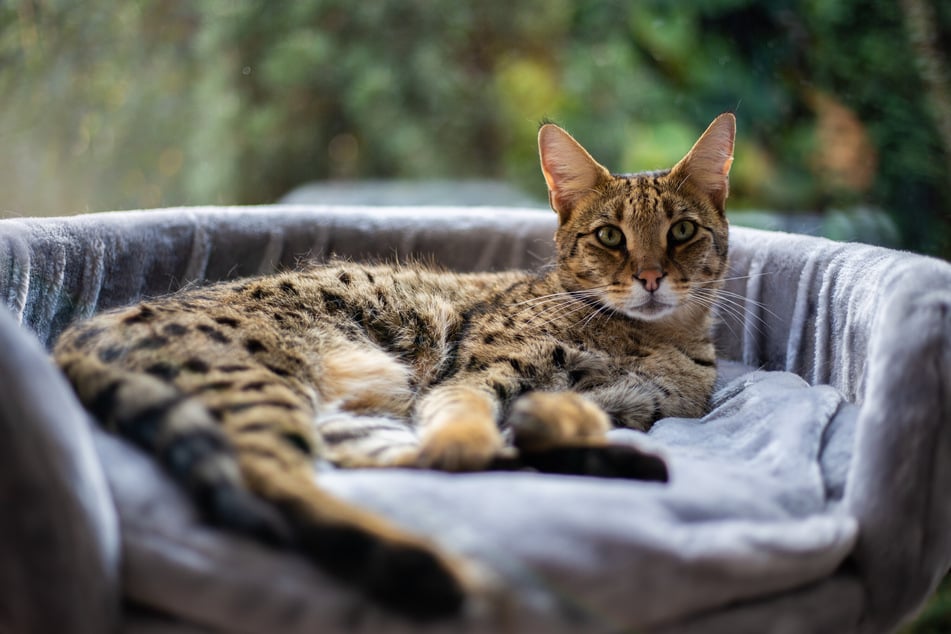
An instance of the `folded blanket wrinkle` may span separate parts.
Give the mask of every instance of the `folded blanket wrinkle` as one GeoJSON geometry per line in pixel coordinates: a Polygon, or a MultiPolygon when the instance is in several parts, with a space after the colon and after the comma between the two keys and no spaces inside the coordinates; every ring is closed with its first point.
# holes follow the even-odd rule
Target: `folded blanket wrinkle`
{"type": "MultiPolygon", "coordinates": [[[[951,482],[951,270],[947,263],[906,253],[803,236],[735,228],[731,232],[731,266],[716,328],[719,379],[710,412],[702,420],[664,419],[647,434],[615,429],[611,441],[662,455],[670,468],[668,484],[510,472],[457,475],[420,471],[324,470],[315,475],[331,492],[432,538],[445,548],[482,563],[499,577],[513,603],[506,624],[517,632],[764,632],[888,632],[915,611],[951,565],[951,508],[943,497],[951,482]]],[[[0,378],[0,414],[0,499],[30,502],[30,512],[6,514],[0,549],[0,631],[104,631],[112,622],[118,631],[211,632],[412,631],[304,561],[202,525],[189,503],[148,457],[94,427],[44,355],[65,325],[92,313],[191,285],[281,270],[306,260],[424,258],[455,270],[531,268],[550,258],[554,216],[536,209],[267,206],[193,208],[0,221],[0,378]],[[38,518],[60,518],[38,530],[38,518]],[[50,574],[30,578],[36,565],[50,574]]],[[[498,631],[498,622],[474,618],[464,630],[476,634],[498,631]]],[[[452,623],[432,631],[458,631],[452,623]]]]}

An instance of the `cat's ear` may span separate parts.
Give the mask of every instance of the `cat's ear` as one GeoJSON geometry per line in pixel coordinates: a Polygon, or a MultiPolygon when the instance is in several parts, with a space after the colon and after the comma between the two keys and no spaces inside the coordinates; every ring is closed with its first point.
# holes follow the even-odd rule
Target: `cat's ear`
{"type": "Polygon", "coordinates": [[[580,198],[590,193],[602,182],[611,176],[608,170],[595,161],[585,149],[566,132],[555,124],[545,124],[540,128],[538,138],[541,166],[548,188],[551,207],[559,216],[561,222],[565,221],[580,198]]]}
{"type": "Polygon", "coordinates": [[[714,120],[688,153],[671,171],[671,178],[677,183],[688,181],[698,190],[708,196],[718,209],[723,210],[729,191],[729,181],[728,176],[733,160],[735,133],[735,116],[731,113],[723,113],[714,120]]]}

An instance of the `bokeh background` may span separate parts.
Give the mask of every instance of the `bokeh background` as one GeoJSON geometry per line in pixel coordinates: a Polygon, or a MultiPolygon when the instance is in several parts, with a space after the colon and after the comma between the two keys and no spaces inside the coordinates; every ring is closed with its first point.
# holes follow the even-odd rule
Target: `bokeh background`
{"type": "MultiPolygon", "coordinates": [[[[942,0],[819,0],[577,1],[329,0],[270,2],[259,0],[148,1],[2,0],[0,9],[0,216],[43,215],[189,204],[248,204],[274,202],[304,182],[374,179],[500,181],[543,205],[546,193],[537,166],[535,135],[539,120],[552,119],[567,127],[600,161],[618,172],[660,168],[677,161],[716,113],[734,110],[740,123],[730,205],[733,211],[779,212],[795,226],[834,237],[855,237],[947,257],[951,254],[951,82],[948,56],[951,4],[942,0]]],[[[740,222],[762,223],[770,215],[739,213],[740,222]]]]}
{"type": "MultiPolygon", "coordinates": [[[[0,0],[0,217],[69,214],[104,210],[202,204],[249,204],[275,202],[306,182],[358,184],[398,179],[402,201],[416,191],[411,183],[439,181],[444,192],[477,191],[487,182],[501,183],[523,201],[545,205],[545,188],[537,166],[535,135],[540,120],[555,120],[565,126],[604,164],[620,172],[667,167],[680,158],[716,113],[735,111],[739,128],[730,205],[735,222],[792,227],[840,238],[856,238],[951,258],[951,3],[944,0],[637,0],[484,0],[464,3],[456,0],[160,0],[0,0]]],[[[951,590],[946,583],[910,632],[951,632],[951,590]]]]}

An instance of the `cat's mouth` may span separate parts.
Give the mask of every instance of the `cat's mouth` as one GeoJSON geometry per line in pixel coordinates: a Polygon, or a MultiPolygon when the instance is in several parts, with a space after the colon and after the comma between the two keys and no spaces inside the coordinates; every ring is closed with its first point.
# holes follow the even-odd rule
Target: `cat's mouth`
{"type": "Polygon", "coordinates": [[[621,309],[622,312],[630,317],[645,320],[656,320],[665,317],[674,311],[678,307],[676,303],[665,301],[652,294],[643,299],[638,302],[628,301],[621,309]]]}

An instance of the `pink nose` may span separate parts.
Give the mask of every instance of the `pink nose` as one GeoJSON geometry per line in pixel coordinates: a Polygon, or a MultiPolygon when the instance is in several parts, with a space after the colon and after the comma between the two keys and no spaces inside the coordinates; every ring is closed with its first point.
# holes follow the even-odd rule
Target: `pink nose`
{"type": "Polygon", "coordinates": [[[636,274],[636,278],[640,280],[646,290],[650,292],[656,291],[659,287],[660,282],[664,275],[663,271],[655,268],[641,270],[636,274]]]}

